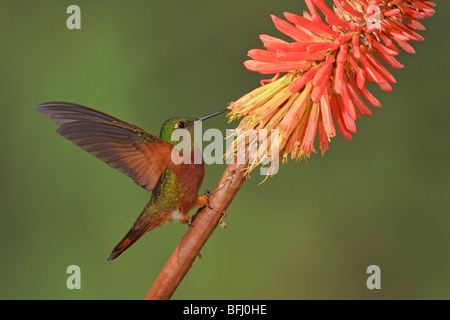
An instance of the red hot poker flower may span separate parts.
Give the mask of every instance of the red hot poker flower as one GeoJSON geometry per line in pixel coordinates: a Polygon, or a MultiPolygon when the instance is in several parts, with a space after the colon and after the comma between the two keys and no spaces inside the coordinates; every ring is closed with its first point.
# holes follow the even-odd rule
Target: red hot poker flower
{"type": "Polygon", "coordinates": [[[251,49],[248,54],[251,59],[244,63],[247,69],[265,74],[277,74],[272,80],[262,80],[263,86],[249,93],[230,105],[230,120],[244,116],[237,129],[280,129],[280,153],[286,159],[288,154],[294,159],[307,158],[315,151],[314,142],[317,137],[322,154],[328,150],[330,138],[336,135],[336,126],[341,135],[348,140],[352,139],[352,133],[356,133],[355,120],[364,115],[372,114],[365,102],[377,107],[381,107],[380,102],[366,89],[366,82],[375,82],[383,91],[392,91],[392,85],[397,81],[380,61],[395,69],[400,69],[404,66],[395,58],[399,53],[398,46],[410,53],[416,52],[408,42],[425,40],[414,30],[424,30],[424,27],[418,20],[430,17],[434,14],[434,3],[423,0],[334,0],[334,10],[329,9],[324,0],[305,0],[310,13],[304,12],[302,16],[285,12],[285,20],[272,16],[275,28],[294,40],[290,42],[266,35],[259,36],[266,49],[251,49]],[[325,17],[325,23],[319,14],[319,9],[325,17]]]}

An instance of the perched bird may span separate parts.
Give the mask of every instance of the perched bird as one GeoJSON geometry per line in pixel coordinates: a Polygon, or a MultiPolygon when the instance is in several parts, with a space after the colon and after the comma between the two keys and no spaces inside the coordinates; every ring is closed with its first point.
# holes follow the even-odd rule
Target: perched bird
{"type": "Polygon", "coordinates": [[[150,200],[129,231],[113,250],[108,260],[115,259],[134,243],[145,233],[170,221],[178,221],[191,224],[191,219],[187,213],[196,206],[202,207],[208,204],[208,194],[198,195],[204,176],[204,164],[202,156],[199,162],[194,159],[197,147],[194,142],[194,125],[226,111],[222,110],[200,118],[179,117],[167,119],[161,127],[160,137],[153,135],[134,125],[89,107],[66,102],[49,102],[38,105],[34,108],[59,125],[57,132],[64,137],[112,167],[119,170],[134,180],[138,185],[152,192],[150,200]],[[180,142],[172,140],[172,134],[176,130],[186,129],[190,134],[192,147],[188,151],[175,149],[180,142]],[[180,157],[192,160],[175,164],[172,158],[172,151],[180,157]]]}

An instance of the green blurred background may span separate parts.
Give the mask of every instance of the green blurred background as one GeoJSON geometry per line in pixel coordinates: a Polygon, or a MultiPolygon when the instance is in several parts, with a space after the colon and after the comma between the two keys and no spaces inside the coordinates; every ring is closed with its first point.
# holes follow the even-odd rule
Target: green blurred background
{"type": "MultiPolygon", "coordinates": [[[[31,108],[42,102],[58,100],[70,101],[92,106],[157,133],[163,120],[172,116],[200,116],[220,109],[259,85],[261,75],[247,71],[242,64],[249,49],[262,47],[257,35],[262,33],[281,36],[272,24],[270,14],[281,16],[283,11],[298,13],[306,8],[303,0],[151,1],[136,0],[130,1],[7,1],[0,2],[0,94],[1,98],[0,153],[0,299],[139,299],[143,297],[186,230],[186,226],[173,223],[147,234],[116,261],[107,262],[110,251],[124,235],[147,202],[151,194],[136,186],[129,178],[105,165],[55,133],[56,126],[31,108]],[[81,6],[82,30],[66,29],[66,9],[71,3],[81,6]],[[68,290],[66,268],[74,264],[81,267],[81,290],[68,290]]],[[[277,175],[260,186],[261,177],[256,174],[242,188],[227,212],[227,229],[217,228],[175,295],[176,299],[450,299],[450,188],[448,119],[450,90],[448,52],[450,1],[438,1],[437,14],[426,22],[425,42],[414,44],[417,55],[402,53],[399,59],[407,68],[392,72],[398,81],[393,93],[375,92],[384,107],[357,122],[358,132],[350,143],[339,136],[332,141],[330,151],[323,157],[314,154],[307,164],[290,162],[281,168],[277,175]],[[366,267],[374,264],[381,267],[382,290],[369,291],[366,286],[366,267]]],[[[206,167],[206,177],[202,189],[212,189],[226,165],[214,165],[206,167]]],[[[204,127],[233,128],[237,123],[228,124],[220,117],[208,122],[204,127]]]]}

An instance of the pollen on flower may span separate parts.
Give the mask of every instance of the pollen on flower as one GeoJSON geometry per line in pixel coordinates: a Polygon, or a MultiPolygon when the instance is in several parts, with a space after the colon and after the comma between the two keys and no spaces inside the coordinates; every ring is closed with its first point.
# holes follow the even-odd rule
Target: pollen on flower
{"type": "MultiPolygon", "coordinates": [[[[251,60],[243,62],[247,69],[264,74],[275,74],[272,79],[260,81],[262,86],[245,95],[230,105],[229,120],[244,117],[237,128],[242,130],[275,129],[280,131],[279,137],[280,158],[285,162],[289,155],[292,159],[306,159],[316,152],[315,143],[317,142],[323,155],[328,149],[331,140],[338,132],[349,141],[356,132],[356,120],[364,115],[368,116],[372,115],[369,104],[375,107],[381,107],[381,103],[368,89],[367,83],[374,83],[385,91],[392,91],[396,80],[387,68],[400,69],[404,67],[397,59],[401,48],[408,53],[416,52],[408,42],[425,40],[415,31],[426,29],[418,20],[431,17],[435,12],[433,2],[424,0],[333,0],[333,10],[322,0],[304,0],[309,10],[301,15],[284,12],[285,20],[275,16],[271,16],[276,28],[292,40],[288,41],[267,35],[259,36],[265,49],[251,49],[248,54],[251,60]]],[[[249,171],[260,163],[252,162],[249,171]]],[[[260,153],[265,150],[256,149],[260,153]]]]}

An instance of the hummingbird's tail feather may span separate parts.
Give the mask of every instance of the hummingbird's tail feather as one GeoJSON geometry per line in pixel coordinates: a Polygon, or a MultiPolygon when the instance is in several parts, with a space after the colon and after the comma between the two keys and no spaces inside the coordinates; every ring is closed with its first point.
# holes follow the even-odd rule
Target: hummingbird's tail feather
{"type": "Polygon", "coordinates": [[[146,227],[145,229],[139,229],[135,230],[131,229],[130,230],[125,236],[116,246],[111,253],[108,259],[108,261],[114,260],[139,239],[143,234],[147,232],[147,231],[146,227]]]}
{"type": "Polygon", "coordinates": [[[153,214],[149,214],[145,209],[141,214],[128,232],[120,242],[116,245],[108,259],[108,261],[114,260],[139,239],[143,235],[147,232],[166,223],[167,222],[160,218],[164,216],[159,213],[153,214]]]}

